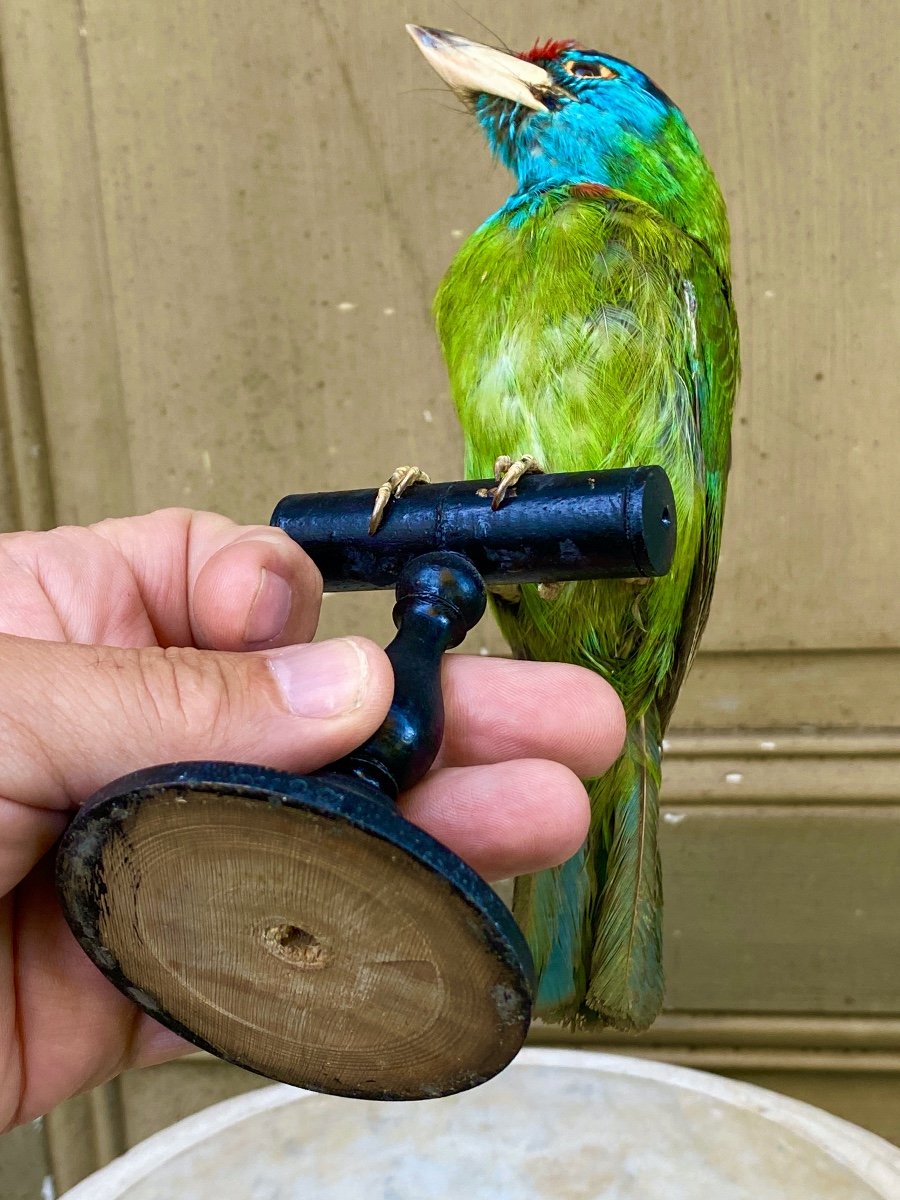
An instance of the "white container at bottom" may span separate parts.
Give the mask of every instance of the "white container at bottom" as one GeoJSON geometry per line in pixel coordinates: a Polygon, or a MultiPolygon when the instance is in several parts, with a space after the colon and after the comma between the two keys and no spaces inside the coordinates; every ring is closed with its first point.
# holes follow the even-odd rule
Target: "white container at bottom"
{"type": "Polygon", "coordinates": [[[651,1061],[580,1051],[528,1048],[499,1076],[474,1091],[438,1100],[398,1104],[342,1099],[279,1086],[252,1092],[205,1110],[154,1136],[67,1193],[63,1200],[430,1200],[458,1197],[462,1200],[900,1200],[900,1151],[878,1137],[815,1108],[748,1084],[651,1061]]]}

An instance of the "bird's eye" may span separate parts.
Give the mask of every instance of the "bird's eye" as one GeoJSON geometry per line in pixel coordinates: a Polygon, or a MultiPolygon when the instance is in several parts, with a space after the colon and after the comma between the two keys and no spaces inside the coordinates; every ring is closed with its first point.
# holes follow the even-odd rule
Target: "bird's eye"
{"type": "Polygon", "coordinates": [[[572,75],[580,77],[590,77],[608,80],[616,78],[618,74],[604,63],[573,60],[567,60],[562,64],[565,71],[572,75]]]}

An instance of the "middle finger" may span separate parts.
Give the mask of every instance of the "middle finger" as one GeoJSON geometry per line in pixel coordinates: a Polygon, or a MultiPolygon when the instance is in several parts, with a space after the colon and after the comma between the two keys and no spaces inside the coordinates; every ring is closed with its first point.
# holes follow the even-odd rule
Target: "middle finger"
{"type": "Polygon", "coordinates": [[[524,758],[549,759],[563,764],[584,779],[600,774],[609,768],[621,752],[625,730],[623,707],[614,689],[596,673],[574,665],[452,655],[446,658],[442,678],[446,718],[444,740],[435,765],[449,767],[495,763],[524,758]]]}

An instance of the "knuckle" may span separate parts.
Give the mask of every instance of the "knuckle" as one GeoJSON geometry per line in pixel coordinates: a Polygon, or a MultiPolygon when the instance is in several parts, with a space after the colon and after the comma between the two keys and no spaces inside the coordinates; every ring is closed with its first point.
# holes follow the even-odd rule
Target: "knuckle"
{"type": "Polygon", "coordinates": [[[183,743],[187,748],[205,741],[230,727],[237,714],[247,705],[244,673],[230,656],[188,648],[170,647],[148,649],[139,655],[141,680],[140,699],[142,716],[151,731],[165,736],[168,742],[183,743]]]}

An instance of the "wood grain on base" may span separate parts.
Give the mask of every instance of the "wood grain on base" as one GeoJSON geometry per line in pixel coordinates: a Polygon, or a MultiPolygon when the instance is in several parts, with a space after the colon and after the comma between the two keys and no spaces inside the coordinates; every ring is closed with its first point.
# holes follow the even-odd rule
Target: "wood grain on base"
{"type": "Polygon", "coordinates": [[[145,991],[160,1009],[232,1061],[289,1083],[341,1093],[376,1090],[411,1097],[440,1094],[449,1079],[466,1086],[466,1070],[507,1061],[515,1022],[505,1027],[496,989],[503,987],[502,968],[485,948],[482,929],[459,894],[443,879],[386,841],[316,813],[272,806],[256,799],[185,790],[146,798],[109,841],[103,856],[104,899],[99,923],[100,939],[113,952],[122,975],[145,991]]]}

